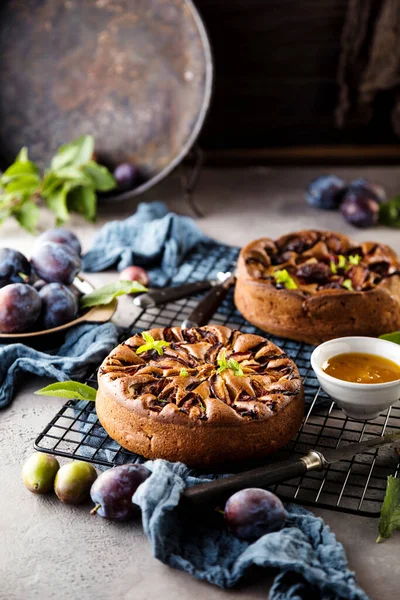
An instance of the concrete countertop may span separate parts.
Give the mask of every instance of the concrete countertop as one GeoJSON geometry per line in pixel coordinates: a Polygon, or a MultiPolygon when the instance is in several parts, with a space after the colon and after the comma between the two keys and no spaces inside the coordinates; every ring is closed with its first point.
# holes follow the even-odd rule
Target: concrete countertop
{"type": "MultiPolygon", "coordinates": [[[[0,508],[0,600],[121,600],[180,599],[193,598],[215,600],[230,597],[240,600],[266,598],[271,580],[266,573],[230,591],[223,591],[164,566],[153,558],[139,522],[117,524],[89,516],[87,507],[72,508],[61,504],[54,496],[36,497],[28,493],[21,482],[20,473],[23,462],[33,452],[33,441],[64,402],[60,399],[33,396],[33,392],[47,382],[28,376],[21,385],[12,406],[0,412],[0,471],[1,475],[0,508]]],[[[212,237],[230,244],[241,245],[262,235],[276,236],[298,229],[314,227],[338,230],[360,240],[371,239],[389,243],[400,253],[400,232],[380,227],[373,230],[357,230],[346,224],[338,213],[315,210],[307,206],[303,199],[304,186],[310,179],[327,170],[313,168],[256,168],[239,170],[208,170],[203,173],[195,199],[205,216],[197,222],[199,227],[212,237]]],[[[315,510],[331,527],[345,548],[351,568],[356,572],[358,581],[373,600],[392,600],[398,596],[400,547],[400,533],[382,544],[375,544],[378,520],[324,510],[315,510]]],[[[137,200],[128,203],[102,205],[98,225],[89,225],[74,216],[70,225],[81,238],[87,249],[96,230],[107,220],[127,217],[135,210],[137,200]]],[[[391,194],[400,191],[400,170],[389,168],[352,169],[338,168],[335,172],[349,179],[366,176],[384,183],[391,194]]],[[[178,178],[173,176],[140,199],[148,201],[158,199],[166,201],[171,209],[190,214],[190,208],[182,203],[178,178]]],[[[28,254],[33,239],[10,221],[0,229],[0,246],[17,247],[28,254]]],[[[120,323],[129,322],[129,305],[122,300],[116,318],[120,323]]],[[[114,280],[115,273],[89,275],[94,284],[114,280]]]]}

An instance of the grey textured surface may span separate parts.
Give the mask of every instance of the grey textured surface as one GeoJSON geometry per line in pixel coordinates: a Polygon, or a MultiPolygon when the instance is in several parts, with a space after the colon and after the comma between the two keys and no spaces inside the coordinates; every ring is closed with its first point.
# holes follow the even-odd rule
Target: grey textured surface
{"type": "MultiPolygon", "coordinates": [[[[77,508],[65,507],[52,496],[42,498],[31,495],[24,488],[20,478],[21,464],[31,454],[33,440],[62,404],[62,400],[31,395],[46,381],[30,379],[24,383],[11,407],[0,412],[1,489],[0,496],[0,600],[104,600],[197,599],[217,600],[230,596],[239,600],[267,598],[270,579],[262,572],[233,591],[225,592],[194,580],[187,575],[170,569],[153,559],[139,523],[115,524],[89,515],[89,505],[77,508]]],[[[265,234],[274,236],[305,227],[325,227],[342,231],[360,240],[373,239],[390,243],[400,253],[400,232],[383,228],[372,230],[358,231],[347,225],[337,213],[313,210],[304,204],[302,194],[305,183],[324,170],[318,169],[262,169],[210,171],[203,173],[196,200],[206,215],[198,224],[208,234],[222,241],[238,245],[265,234]]],[[[331,527],[345,547],[351,568],[355,570],[360,584],[374,600],[391,600],[398,597],[400,548],[400,534],[376,546],[377,520],[320,510],[316,511],[331,527]]],[[[129,204],[103,206],[98,225],[93,226],[74,218],[71,225],[82,238],[86,249],[98,226],[111,218],[122,218],[131,214],[136,204],[135,200],[129,204]]],[[[400,189],[400,172],[395,169],[377,168],[373,169],[334,169],[347,178],[364,175],[385,183],[392,194],[400,189]]],[[[166,200],[171,208],[189,212],[180,202],[179,181],[174,176],[143,198],[166,200]]],[[[33,239],[11,222],[1,229],[0,244],[19,248],[28,253],[33,239]]],[[[133,311],[132,304],[123,299],[115,319],[121,323],[130,321],[133,311]]],[[[95,283],[110,281],[115,277],[113,273],[90,275],[89,279],[95,283]]]]}

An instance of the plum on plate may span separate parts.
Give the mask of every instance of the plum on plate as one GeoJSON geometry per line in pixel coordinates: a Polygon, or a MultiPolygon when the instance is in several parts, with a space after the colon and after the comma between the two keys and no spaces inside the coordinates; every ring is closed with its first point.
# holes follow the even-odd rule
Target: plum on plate
{"type": "Polygon", "coordinates": [[[48,282],[54,282],[63,283],[69,285],[81,269],[81,260],[74,250],[67,245],[51,242],[42,242],[34,247],[31,259],[32,264],[38,277],[48,282]]]}
{"type": "Polygon", "coordinates": [[[39,294],[42,301],[42,307],[41,322],[45,329],[49,329],[60,326],[71,321],[76,317],[78,310],[78,301],[76,295],[65,285],[58,283],[51,283],[46,285],[40,290],[39,294]]]}
{"type": "Polygon", "coordinates": [[[311,181],[306,191],[306,199],[309,204],[314,207],[329,210],[337,209],[339,207],[344,195],[346,187],[345,181],[341,178],[335,175],[322,175],[311,181]]]}
{"type": "Polygon", "coordinates": [[[92,500],[96,505],[91,514],[98,513],[101,517],[114,520],[128,520],[138,513],[138,508],[132,501],[132,497],[141,483],[143,483],[151,474],[149,470],[142,465],[130,464],[126,464],[103,472],[94,483],[91,489],[90,495],[92,500]]]}
{"type": "Polygon", "coordinates": [[[19,283],[10,284],[0,289],[0,333],[20,333],[32,327],[37,321],[40,315],[42,302],[38,292],[31,285],[19,283]]]}
{"type": "Polygon", "coordinates": [[[256,540],[266,534],[282,529],[285,523],[286,517],[286,512],[279,498],[269,491],[257,488],[249,488],[240,491],[232,495],[228,500],[225,507],[224,516],[228,527],[236,537],[246,540],[252,541],[256,540]]]}
{"type": "Polygon", "coordinates": [[[37,244],[48,241],[66,245],[70,247],[74,252],[80,256],[82,252],[81,244],[77,236],[72,232],[63,228],[54,228],[56,229],[51,229],[44,232],[37,238],[36,243],[37,244]]]}
{"type": "Polygon", "coordinates": [[[0,288],[1,288],[12,283],[24,283],[29,281],[31,273],[31,267],[29,262],[25,256],[20,252],[16,250],[8,248],[0,248],[0,288]]]}
{"type": "Polygon", "coordinates": [[[66,504],[79,505],[89,498],[91,487],[97,477],[97,473],[94,467],[89,463],[81,461],[73,461],[62,466],[55,476],[54,489],[57,496],[62,502],[66,504]]]}
{"type": "Polygon", "coordinates": [[[36,494],[45,494],[53,490],[53,487],[56,474],[60,467],[57,459],[47,454],[36,452],[29,457],[23,466],[22,473],[23,482],[28,490],[36,494]]]}

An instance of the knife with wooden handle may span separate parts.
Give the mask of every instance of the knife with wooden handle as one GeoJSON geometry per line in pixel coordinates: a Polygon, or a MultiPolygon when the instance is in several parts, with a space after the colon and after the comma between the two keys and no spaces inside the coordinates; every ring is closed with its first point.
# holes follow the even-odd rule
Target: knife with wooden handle
{"type": "Polygon", "coordinates": [[[225,280],[214,286],[192,311],[182,324],[183,329],[202,326],[208,323],[215,313],[228,293],[230,288],[234,283],[236,279],[236,275],[229,272],[226,276],[225,280]]]}
{"type": "Polygon", "coordinates": [[[380,437],[369,439],[363,442],[342,446],[335,449],[313,450],[303,457],[280,462],[229,476],[210,482],[194,486],[185,490],[182,495],[182,501],[193,506],[205,504],[217,503],[224,500],[237,491],[250,487],[266,488],[284,481],[303,476],[310,470],[322,470],[334,463],[370,451],[387,444],[400,441],[400,431],[380,437]]]}

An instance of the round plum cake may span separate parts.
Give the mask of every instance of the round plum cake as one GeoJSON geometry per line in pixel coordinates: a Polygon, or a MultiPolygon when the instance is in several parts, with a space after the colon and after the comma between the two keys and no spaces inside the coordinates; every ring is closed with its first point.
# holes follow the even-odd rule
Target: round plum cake
{"type": "Polygon", "coordinates": [[[263,330],[285,338],[317,344],[332,338],[350,335],[375,336],[400,329],[400,261],[393,249],[384,244],[372,242],[356,243],[345,235],[328,231],[304,230],[277,239],[263,238],[250,243],[242,249],[238,262],[237,282],[235,289],[235,304],[246,319],[263,330]]]}
{"type": "Polygon", "coordinates": [[[248,334],[222,326],[210,325],[188,329],[174,328],[155,329],[135,335],[114,349],[100,367],[96,410],[101,423],[110,436],[125,448],[150,459],[161,458],[173,461],[181,461],[191,466],[205,467],[263,457],[282,447],[295,435],[302,421],[304,405],[302,381],[296,365],[278,346],[258,335],[248,334]]]}

